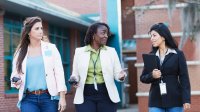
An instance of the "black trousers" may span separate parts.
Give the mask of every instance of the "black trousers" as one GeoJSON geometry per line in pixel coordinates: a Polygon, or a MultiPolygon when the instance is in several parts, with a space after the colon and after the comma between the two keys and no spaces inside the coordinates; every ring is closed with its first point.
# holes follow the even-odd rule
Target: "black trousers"
{"type": "Polygon", "coordinates": [[[84,90],[84,102],[81,104],[75,104],[76,112],[116,112],[117,110],[117,103],[113,103],[110,99],[108,95],[107,89],[105,85],[106,84],[98,84],[98,90],[97,92],[94,88],[94,85],[92,84],[86,84],[84,90]]]}

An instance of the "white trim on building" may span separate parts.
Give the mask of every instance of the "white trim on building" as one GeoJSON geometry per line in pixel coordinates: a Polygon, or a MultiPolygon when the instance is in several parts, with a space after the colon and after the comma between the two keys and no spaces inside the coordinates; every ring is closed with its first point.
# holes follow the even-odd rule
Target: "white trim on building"
{"type": "MultiPolygon", "coordinates": [[[[151,37],[147,34],[144,34],[140,35],[134,35],[133,38],[149,38],[151,37]]],[[[181,32],[175,32],[171,33],[173,37],[180,37],[184,34],[181,32]]]]}
{"type": "MultiPolygon", "coordinates": [[[[167,4],[164,4],[160,5],[152,5],[138,6],[134,6],[133,5],[132,10],[136,11],[137,10],[152,10],[163,9],[167,9],[168,7],[168,5],[167,4]]],[[[185,3],[178,3],[180,4],[176,4],[176,8],[182,8],[187,6],[187,4],[185,3]]]]}
{"type": "MultiPolygon", "coordinates": [[[[200,65],[200,61],[198,60],[194,61],[187,61],[187,65],[190,66],[195,66],[200,65]]],[[[137,63],[136,62],[135,67],[139,68],[140,67],[144,67],[144,63],[137,63]]]]}

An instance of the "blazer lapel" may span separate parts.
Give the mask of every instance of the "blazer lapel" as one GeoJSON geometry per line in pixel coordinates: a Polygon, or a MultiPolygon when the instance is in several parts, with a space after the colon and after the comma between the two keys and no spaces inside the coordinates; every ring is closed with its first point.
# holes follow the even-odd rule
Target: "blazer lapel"
{"type": "Polygon", "coordinates": [[[46,56],[45,51],[46,53],[49,49],[50,50],[49,46],[42,41],[41,42],[41,47],[42,55],[44,63],[45,73],[47,73],[47,62],[49,61],[45,60],[48,58],[45,58],[45,54],[46,56]]]}
{"type": "Polygon", "coordinates": [[[108,65],[109,63],[108,64],[109,60],[108,61],[109,57],[108,59],[107,54],[111,55],[111,52],[110,54],[105,52],[109,51],[107,50],[109,49],[105,50],[101,50],[100,55],[100,60],[103,74],[104,77],[104,72],[106,71],[106,67],[110,66],[108,65]]]}
{"type": "Polygon", "coordinates": [[[22,69],[23,75],[21,75],[22,80],[25,81],[26,74],[26,70],[27,60],[28,55],[29,47],[28,47],[26,56],[25,57],[22,63],[22,69]]]}
{"type": "Polygon", "coordinates": [[[161,65],[160,64],[160,60],[158,56],[156,56],[157,68],[158,69],[160,69],[161,65]]]}
{"type": "Polygon", "coordinates": [[[166,55],[162,64],[163,66],[169,58],[174,54],[172,53],[168,53],[170,54],[166,55]]]}
{"type": "Polygon", "coordinates": [[[104,69],[103,67],[105,67],[105,62],[107,61],[103,59],[107,59],[105,57],[105,52],[106,51],[102,50],[100,52],[100,59],[102,70],[103,73],[104,69]],[[103,62],[103,60],[104,60],[104,61],[103,62]]]}
{"type": "Polygon", "coordinates": [[[82,70],[85,77],[86,78],[88,70],[89,63],[90,59],[90,51],[85,51],[85,47],[84,46],[83,52],[79,60],[81,61],[80,64],[83,64],[81,70],[82,68],[81,72],[82,70]]]}

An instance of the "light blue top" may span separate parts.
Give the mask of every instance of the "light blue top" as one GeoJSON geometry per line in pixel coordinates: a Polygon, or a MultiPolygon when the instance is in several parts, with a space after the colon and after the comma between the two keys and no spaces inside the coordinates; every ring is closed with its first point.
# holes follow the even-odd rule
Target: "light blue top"
{"type": "MultiPolygon", "coordinates": [[[[46,90],[47,88],[46,80],[45,71],[44,65],[43,58],[42,56],[38,56],[34,57],[28,57],[27,60],[26,75],[26,79],[25,90],[28,89],[29,91],[40,90],[46,90]]],[[[51,96],[51,100],[59,100],[60,96],[51,96]]]]}
{"type": "Polygon", "coordinates": [[[26,82],[25,87],[26,89],[24,90],[28,89],[29,91],[40,90],[46,90],[47,88],[47,86],[45,76],[45,70],[44,66],[43,57],[41,56],[36,56],[34,57],[28,57],[27,59],[26,74],[26,80],[25,84],[26,82]]]}
{"type": "MultiPolygon", "coordinates": [[[[41,56],[36,56],[34,57],[27,57],[26,73],[25,90],[28,89],[30,91],[38,90],[40,89],[45,90],[47,89],[47,85],[46,80],[44,64],[43,57],[41,56]]],[[[59,100],[60,98],[60,96],[51,96],[51,100],[59,100]]],[[[20,110],[21,102],[21,101],[18,101],[17,106],[20,110]]],[[[25,95],[25,93],[23,96],[24,99],[25,95]]]]}

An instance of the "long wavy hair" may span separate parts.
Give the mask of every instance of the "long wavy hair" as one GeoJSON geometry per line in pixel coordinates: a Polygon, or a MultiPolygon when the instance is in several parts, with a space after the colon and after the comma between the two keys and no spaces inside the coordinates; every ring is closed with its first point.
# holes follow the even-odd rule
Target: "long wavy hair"
{"type": "Polygon", "coordinates": [[[22,63],[27,53],[28,47],[28,46],[30,43],[30,39],[29,35],[28,35],[32,28],[34,24],[38,22],[42,22],[42,19],[41,18],[36,16],[37,17],[29,17],[24,20],[23,25],[23,26],[21,34],[21,38],[15,53],[15,57],[17,53],[18,55],[16,64],[17,70],[18,73],[22,73],[23,75],[22,67],[22,63]]]}
{"type": "Polygon", "coordinates": [[[86,33],[85,40],[84,38],[85,45],[88,45],[92,43],[94,34],[96,34],[97,33],[97,29],[101,26],[103,26],[107,27],[108,31],[108,36],[110,36],[111,35],[109,26],[105,23],[99,22],[92,24],[88,29],[86,33]]]}
{"type": "MultiPolygon", "coordinates": [[[[174,49],[178,49],[178,47],[177,43],[173,37],[172,36],[170,31],[167,26],[163,23],[157,23],[159,24],[154,24],[150,29],[149,33],[154,30],[155,31],[161,36],[165,39],[165,45],[170,48],[174,49]]],[[[153,47],[152,45],[152,51],[154,51],[154,52],[158,50],[158,47],[153,47]]]]}

